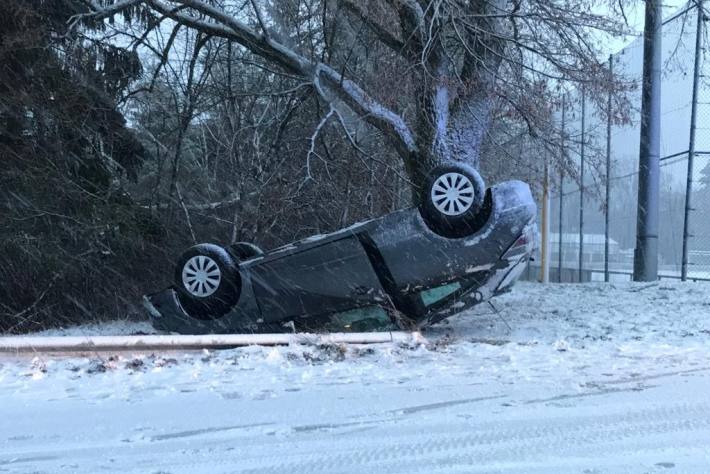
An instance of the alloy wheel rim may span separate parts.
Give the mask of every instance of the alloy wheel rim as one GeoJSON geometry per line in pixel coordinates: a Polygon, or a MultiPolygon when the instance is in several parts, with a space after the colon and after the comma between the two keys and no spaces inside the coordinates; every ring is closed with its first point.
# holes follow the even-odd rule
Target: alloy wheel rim
{"type": "Polygon", "coordinates": [[[221,272],[218,265],[212,258],[202,255],[198,255],[189,259],[185,264],[182,271],[182,281],[185,288],[191,295],[204,298],[213,294],[219,286],[221,279],[221,272]]]}
{"type": "Polygon", "coordinates": [[[434,206],[438,211],[446,215],[451,216],[461,215],[470,209],[473,204],[475,191],[474,187],[470,179],[463,174],[455,172],[449,172],[438,177],[435,181],[431,189],[431,199],[434,206]]]}

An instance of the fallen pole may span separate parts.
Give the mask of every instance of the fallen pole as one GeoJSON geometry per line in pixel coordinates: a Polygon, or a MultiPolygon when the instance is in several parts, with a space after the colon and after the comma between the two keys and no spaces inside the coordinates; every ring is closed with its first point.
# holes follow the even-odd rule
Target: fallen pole
{"type": "Polygon", "coordinates": [[[269,346],[300,344],[314,345],[327,344],[366,344],[396,342],[401,343],[420,343],[426,341],[419,332],[397,332],[346,333],[316,334],[309,333],[269,334],[192,335],[149,335],[127,336],[17,336],[0,337],[0,352],[67,352],[143,350],[179,350],[224,349],[256,345],[269,346]]]}

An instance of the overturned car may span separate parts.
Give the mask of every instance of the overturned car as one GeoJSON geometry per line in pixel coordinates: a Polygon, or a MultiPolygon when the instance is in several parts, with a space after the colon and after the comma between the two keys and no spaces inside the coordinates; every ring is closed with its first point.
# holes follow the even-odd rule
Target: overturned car
{"type": "Polygon", "coordinates": [[[173,286],[145,297],[144,303],[157,330],[182,333],[240,333],[244,332],[382,330],[395,327],[407,329],[424,327],[509,290],[525,268],[533,249],[536,209],[529,187],[520,181],[503,182],[486,190],[476,170],[463,164],[453,163],[436,167],[428,177],[419,207],[406,209],[326,235],[315,236],[266,252],[249,243],[237,243],[225,248],[211,244],[199,244],[185,251],[178,261],[173,286]]]}

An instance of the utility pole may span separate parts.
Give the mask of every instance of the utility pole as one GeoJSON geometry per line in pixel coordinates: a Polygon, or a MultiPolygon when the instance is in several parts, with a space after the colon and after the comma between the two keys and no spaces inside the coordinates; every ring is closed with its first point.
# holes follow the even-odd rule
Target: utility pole
{"type": "Polygon", "coordinates": [[[682,251],[681,281],[687,281],[689,239],[690,235],[689,230],[689,223],[690,211],[692,211],[692,190],[693,182],[695,149],[697,108],[698,98],[698,90],[701,62],[702,40],[704,15],[703,4],[703,0],[696,0],[697,19],[695,51],[690,124],[690,133],[688,154],[684,220],[683,232],[682,251]]]}
{"type": "MultiPolygon", "coordinates": [[[[611,87],[608,94],[607,109],[606,152],[606,178],[605,201],[606,205],[605,214],[605,232],[604,255],[604,281],[609,283],[609,238],[610,216],[610,194],[611,154],[611,130],[612,120],[611,116],[612,110],[612,92],[611,87]]],[[[610,86],[613,79],[613,56],[609,54],[609,66],[610,86]]]]}
{"type": "Polygon", "coordinates": [[[581,110],[581,136],[580,159],[580,190],[579,213],[579,251],[578,274],[578,282],[582,282],[583,273],[584,239],[584,181],[585,175],[584,171],[585,159],[585,142],[586,138],[585,133],[586,99],[585,87],[582,85],[581,110]]]}
{"type": "Polygon", "coordinates": [[[634,255],[634,281],[656,281],[658,276],[659,191],[660,173],[659,165],[660,145],[660,113],[662,50],[662,17],[661,0],[646,0],[645,11],[642,100],[639,157],[639,173],[636,245],[634,255]]]}

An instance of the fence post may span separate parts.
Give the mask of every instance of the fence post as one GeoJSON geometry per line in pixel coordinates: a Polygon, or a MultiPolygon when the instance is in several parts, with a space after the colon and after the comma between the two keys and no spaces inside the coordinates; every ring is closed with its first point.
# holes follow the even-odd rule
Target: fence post
{"type": "MultiPolygon", "coordinates": [[[[560,169],[560,182],[559,205],[558,239],[558,282],[562,283],[563,255],[563,244],[562,240],[563,224],[564,194],[564,162],[560,169]]],[[[563,161],[565,161],[566,153],[565,146],[566,106],[566,94],[563,94],[562,99],[562,106],[561,141],[561,148],[563,161]]]]}
{"type": "Polygon", "coordinates": [[[696,125],[698,90],[702,44],[702,36],[704,12],[703,7],[703,0],[696,0],[697,18],[695,50],[693,83],[692,90],[691,115],[690,120],[690,132],[688,154],[686,184],[682,252],[681,281],[687,281],[687,275],[689,244],[688,240],[690,236],[689,231],[689,225],[690,211],[692,211],[692,191],[694,168],[696,125]]]}
{"type": "MultiPolygon", "coordinates": [[[[611,116],[612,110],[612,92],[611,87],[608,94],[607,109],[606,152],[606,178],[605,201],[605,232],[604,255],[604,281],[609,283],[609,238],[610,216],[610,185],[611,163],[611,130],[612,120],[611,116]]],[[[610,81],[613,81],[613,57],[610,53],[609,58],[609,69],[610,81]]]]}
{"type": "Polygon", "coordinates": [[[584,173],[585,151],[585,112],[586,106],[585,87],[582,85],[581,116],[581,138],[580,161],[580,191],[579,214],[579,251],[578,274],[578,282],[582,282],[583,270],[584,227],[584,173]]]}
{"type": "Polygon", "coordinates": [[[658,275],[659,190],[660,174],[659,162],[660,146],[660,122],[662,50],[662,7],[661,0],[646,0],[645,9],[644,43],[643,56],[643,75],[639,156],[639,177],[638,192],[636,245],[634,253],[634,281],[657,281],[658,275]]]}
{"type": "Polygon", "coordinates": [[[549,231],[550,227],[550,205],[549,182],[549,170],[547,160],[544,165],[543,190],[542,223],[541,235],[542,233],[541,252],[541,283],[549,283],[550,253],[549,231]]]}
{"type": "Polygon", "coordinates": [[[562,241],[563,221],[563,217],[564,195],[563,191],[564,177],[564,170],[560,170],[560,182],[559,205],[558,237],[558,282],[562,284],[563,256],[562,252],[563,248],[562,241]]]}

